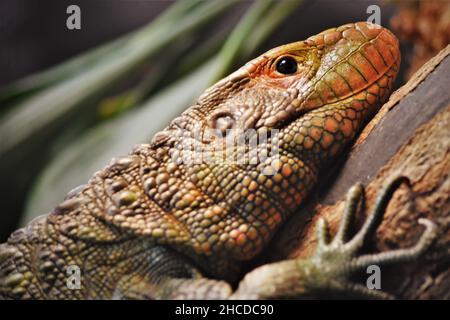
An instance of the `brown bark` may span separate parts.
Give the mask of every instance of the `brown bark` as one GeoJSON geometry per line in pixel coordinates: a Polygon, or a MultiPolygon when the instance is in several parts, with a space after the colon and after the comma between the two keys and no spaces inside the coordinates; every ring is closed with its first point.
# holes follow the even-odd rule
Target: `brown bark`
{"type": "Polygon", "coordinates": [[[366,187],[366,210],[358,213],[355,224],[355,230],[363,223],[365,214],[371,207],[378,192],[386,181],[395,174],[402,173],[412,180],[412,191],[403,186],[396,192],[388,207],[382,223],[375,237],[371,248],[365,248],[369,253],[413,246],[423,231],[423,227],[416,221],[421,217],[426,217],[437,224],[439,232],[438,239],[426,255],[416,263],[382,268],[382,289],[395,294],[400,298],[409,299],[450,299],[450,94],[449,85],[450,63],[450,44],[419,70],[406,85],[396,91],[362,133],[342,165],[334,170],[334,176],[324,177],[315,194],[280,232],[269,250],[271,260],[277,260],[289,257],[307,257],[315,247],[315,238],[314,225],[319,217],[325,217],[330,226],[331,234],[335,232],[341,218],[346,192],[354,184],[361,181],[366,187]]]}

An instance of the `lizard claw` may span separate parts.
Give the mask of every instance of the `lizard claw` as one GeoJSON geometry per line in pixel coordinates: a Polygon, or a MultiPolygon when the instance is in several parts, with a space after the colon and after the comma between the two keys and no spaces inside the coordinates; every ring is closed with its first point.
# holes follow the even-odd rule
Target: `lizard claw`
{"type": "Polygon", "coordinates": [[[402,176],[397,176],[386,184],[377,199],[373,210],[361,228],[352,239],[346,242],[349,227],[358,207],[359,203],[364,201],[364,189],[359,183],[349,190],[343,217],[338,230],[332,241],[328,243],[327,239],[328,231],[326,220],[322,218],[317,222],[316,227],[318,242],[316,251],[312,258],[319,270],[323,271],[323,278],[328,279],[327,283],[328,289],[340,292],[351,292],[367,298],[375,298],[390,299],[394,297],[382,291],[369,289],[362,285],[347,281],[350,274],[356,271],[364,269],[371,265],[392,264],[411,261],[422,255],[430,246],[437,236],[436,224],[427,219],[419,219],[419,223],[423,224],[426,228],[417,243],[410,248],[394,250],[379,253],[358,256],[357,253],[370,238],[380,224],[387,206],[394,193],[403,182],[410,186],[409,178],[402,176]]]}
{"type": "Polygon", "coordinates": [[[419,219],[418,222],[426,227],[420,238],[415,245],[409,248],[393,250],[374,254],[363,255],[353,259],[352,264],[352,269],[354,270],[361,269],[373,264],[382,265],[406,262],[414,260],[421,256],[430,246],[436,238],[437,234],[436,225],[431,220],[425,219],[419,219]]]}
{"type": "MultiPolygon", "coordinates": [[[[368,216],[364,224],[358,232],[345,246],[350,247],[355,251],[361,248],[370,238],[374,233],[378,227],[381,223],[385,212],[388,205],[395,191],[404,183],[409,187],[411,186],[410,180],[404,176],[396,176],[387,183],[383,188],[379,194],[376,200],[373,211],[368,216]]],[[[356,205],[352,205],[354,206],[349,206],[356,212],[356,205]]],[[[352,213],[353,216],[355,212],[352,213]]]]}
{"type": "Polygon", "coordinates": [[[348,191],[347,196],[343,217],[338,230],[334,238],[332,244],[337,245],[344,244],[348,235],[348,231],[351,223],[356,213],[359,202],[364,203],[365,195],[363,186],[360,184],[356,184],[348,191]]]}

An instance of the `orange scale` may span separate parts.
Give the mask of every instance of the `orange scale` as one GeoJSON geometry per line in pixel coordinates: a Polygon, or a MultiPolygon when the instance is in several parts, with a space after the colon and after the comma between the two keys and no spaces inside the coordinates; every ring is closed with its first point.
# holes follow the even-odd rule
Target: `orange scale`
{"type": "Polygon", "coordinates": [[[313,147],[314,143],[314,142],[310,137],[306,137],[304,141],[303,146],[307,149],[311,149],[313,147]]]}
{"type": "Polygon", "coordinates": [[[353,100],[351,103],[352,108],[353,108],[358,111],[360,111],[364,109],[364,103],[358,100],[353,100]]]}
{"type": "Polygon", "coordinates": [[[344,119],[342,123],[341,124],[341,130],[345,137],[350,137],[352,135],[353,131],[352,122],[348,119],[344,119]]]}
{"type": "Polygon", "coordinates": [[[334,136],[326,132],[323,135],[321,142],[322,147],[326,149],[327,148],[331,145],[334,140],[334,136]]]}
{"type": "Polygon", "coordinates": [[[201,244],[201,249],[203,252],[208,254],[211,253],[211,245],[207,242],[205,242],[201,244]]]}
{"type": "Polygon", "coordinates": [[[241,191],[241,195],[245,197],[247,197],[249,194],[249,190],[247,188],[243,188],[241,191]]]}
{"type": "Polygon", "coordinates": [[[243,246],[247,241],[247,236],[245,234],[241,233],[240,233],[238,237],[236,239],[236,244],[239,246],[243,246]]]}
{"type": "Polygon", "coordinates": [[[338,126],[339,126],[337,121],[336,120],[331,118],[327,118],[324,123],[324,127],[326,131],[334,133],[338,130],[338,126]]]}
{"type": "Polygon", "coordinates": [[[364,101],[366,100],[367,91],[364,90],[354,96],[353,98],[357,100],[364,101]]]}
{"type": "Polygon", "coordinates": [[[250,187],[248,187],[250,191],[253,191],[257,189],[258,185],[255,181],[252,181],[249,186],[250,187]]]}
{"type": "Polygon", "coordinates": [[[257,238],[258,234],[256,229],[254,228],[250,228],[247,233],[247,237],[251,240],[253,240],[257,238]]]}
{"type": "Polygon", "coordinates": [[[334,116],[334,118],[337,120],[335,121],[341,122],[343,118],[340,114],[336,113],[334,116]]]}
{"type": "Polygon", "coordinates": [[[370,93],[375,95],[379,95],[380,89],[379,85],[377,84],[375,84],[371,86],[366,90],[370,93]]]}
{"type": "Polygon", "coordinates": [[[356,118],[356,113],[355,111],[351,109],[347,109],[346,113],[348,118],[352,119],[352,120],[356,118]]]}
{"type": "Polygon", "coordinates": [[[378,97],[372,94],[367,94],[367,101],[371,104],[375,104],[378,98],[376,98],[378,97]]]}

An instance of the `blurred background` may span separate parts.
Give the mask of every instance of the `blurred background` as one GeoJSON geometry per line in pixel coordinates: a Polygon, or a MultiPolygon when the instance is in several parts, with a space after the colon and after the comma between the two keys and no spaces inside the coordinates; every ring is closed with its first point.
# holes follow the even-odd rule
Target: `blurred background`
{"type": "Polygon", "coordinates": [[[365,12],[370,5],[379,5],[382,25],[391,28],[401,40],[403,62],[397,86],[403,84],[415,70],[450,42],[450,0],[393,0],[389,1],[361,0],[260,0],[256,1],[216,0],[155,1],[151,0],[87,0],[83,1],[47,0],[0,0],[0,242],[5,241],[11,232],[37,216],[48,212],[63,199],[68,191],[86,182],[94,172],[104,167],[112,157],[128,153],[135,144],[147,141],[193,102],[204,89],[246,61],[275,46],[304,39],[328,28],[351,22],[366,20],[374,12],[365,12]],[[65,12],[70,5],[77,5],[80,10],[81,29],[69,30],[65,24],[72,13],[65,12]]]}

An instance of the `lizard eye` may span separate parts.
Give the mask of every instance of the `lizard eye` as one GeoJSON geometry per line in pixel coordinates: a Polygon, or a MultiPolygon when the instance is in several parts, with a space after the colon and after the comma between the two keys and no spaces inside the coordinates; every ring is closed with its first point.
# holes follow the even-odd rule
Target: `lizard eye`
{"type": "Polygon", "coordinates": [[[289,56],[285,56],[278,60],[276,64],[276,69],[279,73],[286,74],[292,74],[296,72],[297,70],[297,61],[293,58],[289,56]]]}

